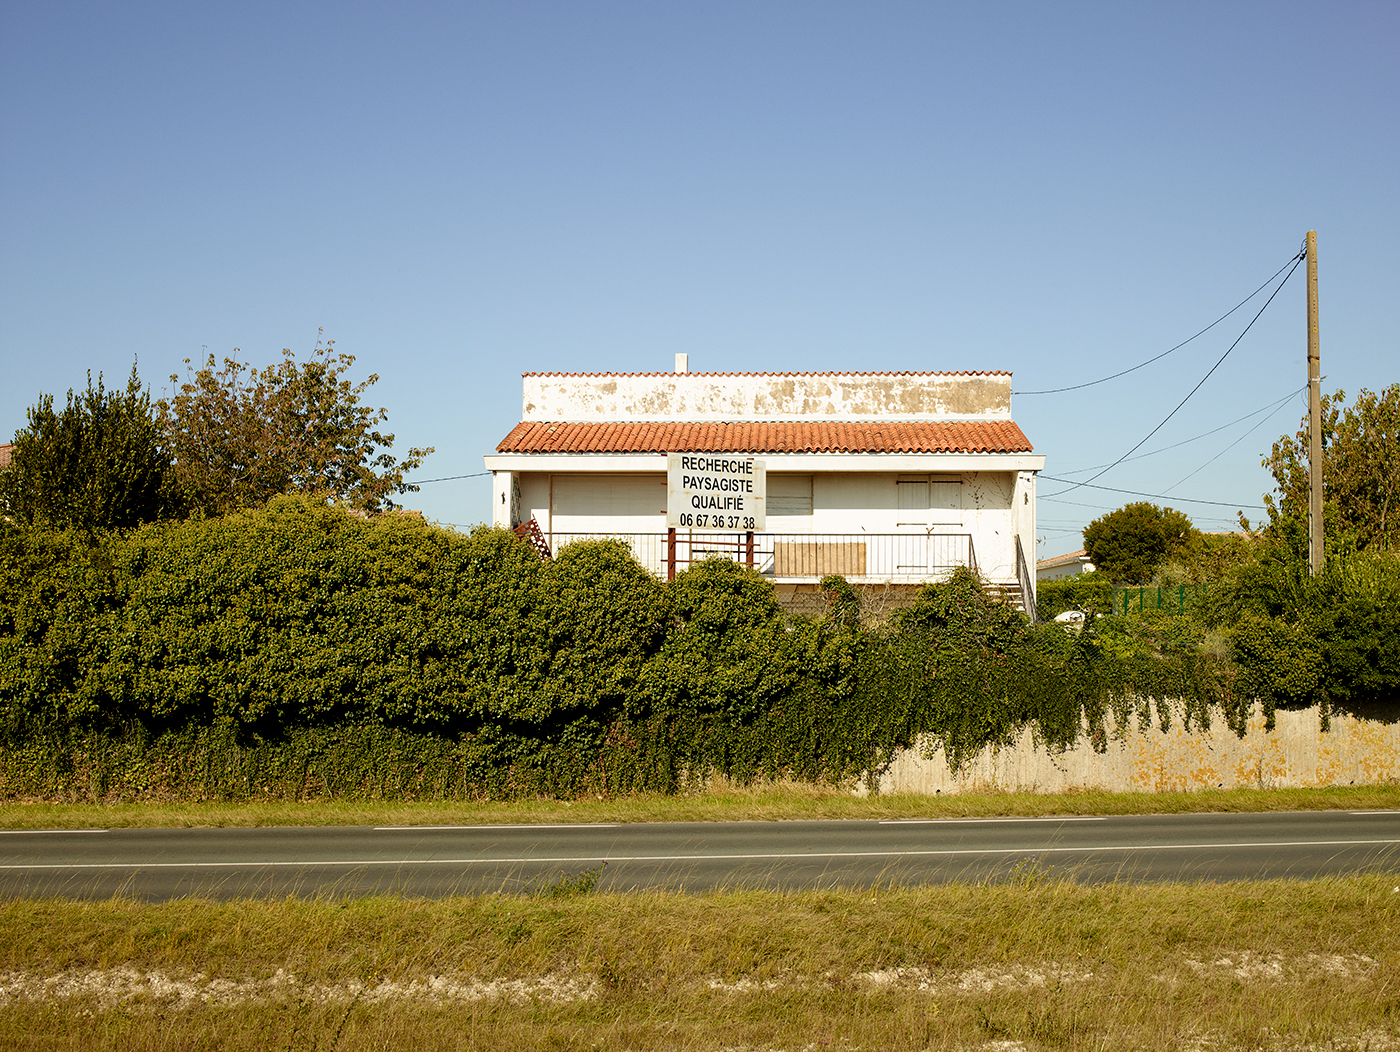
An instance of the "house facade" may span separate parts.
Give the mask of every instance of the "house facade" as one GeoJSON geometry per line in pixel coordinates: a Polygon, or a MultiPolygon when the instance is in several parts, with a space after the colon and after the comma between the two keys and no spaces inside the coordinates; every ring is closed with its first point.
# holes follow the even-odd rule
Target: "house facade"
{"type": "Polygon", "coordinates": [[[1083,548],[1074,552],[1041,560],[1037,563],[1036,570],[1037,582],[1058,580],[1094,571],[1094,566],[1083,548]]]}
{"type": "Polygon", "coordinates": [[[690,373],[679,355],[672,373],[525,373],[521,421],[484,462],[493,475],[493,523],[511,529],[533,519],[551,550],[582,537],[624,537],[645,566],[664,576],[714,553],[750,563],[785,593],[815,590],[820,577],[837,572],[865,588],[916,585],[945,576],[957,565],[970,565],[1019,604],[1034,609],[1035,498],[1036,477],[1044,462],[1012,419],[1009,372],[831,373],[690,373]],[[667,453],[741,454],[762,461],[766,469],[766,524],[749,534],[667,528],[667,453]]]}

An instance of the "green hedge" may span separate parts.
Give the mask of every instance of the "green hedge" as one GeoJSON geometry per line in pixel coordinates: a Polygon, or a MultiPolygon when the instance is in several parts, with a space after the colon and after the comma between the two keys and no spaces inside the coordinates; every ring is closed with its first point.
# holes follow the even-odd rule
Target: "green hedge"
{"type": "Polygon", "coordinates": [[[1276,687],[1254,681],[1241,693],[1236,667],[1205,649],[1191,624],[1123,625],[1111,618],[1080,633],[1040,624],[989,598],[968,570],[925,590],[879,630],[862,629],[857,594],[837,578],[827,582],[833,612],[820,620],[789,619],[760,575],[726,560],[706,560],[664,584],[645,571],[620,542],[592,541],[568,545],[548,564],[508,531],[480,528],[465,536],[398,514],[366,519],[313,501],[286,497],[261,510],[93,536],[0,526],[0,796],[477,796],[678,790],[714,771],[741,780],[762,776],[838,781],[878,768],[897,750],[929,734],[957,764],[1030,726],[1052,747],[1067,747],[1086,732],[1100,749],[1131,712],[1170,720],[1171,703],[1200,724],[1221,710],[1240,731],[1252,696],[1276,687]]]}

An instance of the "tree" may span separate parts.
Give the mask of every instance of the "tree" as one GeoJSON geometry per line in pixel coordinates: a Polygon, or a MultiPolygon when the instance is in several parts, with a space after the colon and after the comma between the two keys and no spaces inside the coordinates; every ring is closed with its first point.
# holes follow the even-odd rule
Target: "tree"
{"type": "Polygon", "coordinates": [[[1198,533],[1185,513],[1146,502],[1128,504],[1093,521],[1083,532],[1086,554],[1095,566],[1115,581],[1136,584],[1147,583],[1165,559],[1193,541],[1198,533]]]}
{"type": "Polygon", "coordinates": [[[160,429],[153,415],[149,393],[143,389],[134,363],[125,392],[106,391],[100,374],[95,388],[89,372],[86,392],[68,391],[66,408],[55,412],[52,395],[45,394],[27,411],[28,426],[16,434],[9,467],[0,473],[0,504],[6,516],[23,524],[92,530],[124,528],[178,514],[181,504],[175,491],[171,457],[162,444],[160,429]]]}
{"type": "Polygon", "coordinates": [[[334,352],[334,341],[318,342],[309,361],[298,362],[292,350],[283,350],[283,360],[259,370],[228,356],[219,370],[212,354],[199,370],[188,371],[173,397],[158,403],[159,418],[174,457],[176,477],[195,505],[210,514],[222,514],[237,508],[262,506],[270,498],[285,493],[315,494],[337,499],[366,512],[396,507],[389,495],[418,490],[404,481],[404,474],[418,468],[433,448],[412,448],[401,462],[389,455],[395,436],[378,431],[388,412],[361,404],[361,395],[379,379],[376,374],[355,385],[344,377],[356,359],[352,355],[334,352]]]}
{"type": "MultiPolygon", "coordinates": [[[[1352,405],[1344,409],[1345,391],[1320,397],[1323,446],[1324,520],[1331,528],[1343,531],[1359,550],[1373,545],[1382,550],[1400,550],[1400,384],[1392,384],[1377,395],[1363,388],[1352,405]]],[[[1308,422],[1305,416],[1295,436],[1283,435],[1261,461],[1274,477],[1278,492],[1264,497],[1273,527],[1281,527],[1284,520],[1308,521],[1308,422]]]]}

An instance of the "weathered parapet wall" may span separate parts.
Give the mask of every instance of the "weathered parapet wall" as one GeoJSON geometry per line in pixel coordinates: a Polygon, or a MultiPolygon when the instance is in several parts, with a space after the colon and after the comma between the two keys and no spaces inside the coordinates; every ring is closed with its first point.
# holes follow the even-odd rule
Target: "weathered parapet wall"
{"type": "Polygon", "coordinates": [[[916,373],[755,373],[523,374],[523,421],[703,421],[748,420],[776,421],[809,419],[848,420],[898,419],[904,421],[951,420],[1011,420],[1011,374],[1003,372],[916,373]]]}
{"type": "Polygon", "coordinates": [[[1400,721],[1387,723],[1334,713],[1329,732],[1322,732],[1319,710],[1277,711],[1275,730],[1266,732],[1262,713],[1251,718],[1244,739],[1236,736],[1217,713],[1208,732],[1187,731],[1175,715],[1168,730],[1132,722],[1122,738],[1110,737],[1105,753],[1095,753],[1087,739],[1059,755],[1038,744],[1028,728],[1011,747],[986,750],[953,775],[941,750],[926,759],[919,749],[903,750],[879,778],[879,792],[950,793],[988,789],[1039,792],[1091,789],[1121,792],[1183,791],[1219,788],[1279,788],[1400,782],[1400,721]]]}

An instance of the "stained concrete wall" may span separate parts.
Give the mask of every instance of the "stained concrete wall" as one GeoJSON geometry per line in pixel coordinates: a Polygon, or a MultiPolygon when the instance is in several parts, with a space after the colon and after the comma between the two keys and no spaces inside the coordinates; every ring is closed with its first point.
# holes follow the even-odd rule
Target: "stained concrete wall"
{"type": "Polygon", "coordinates": [[[1315,709],[1277,712],[1275,730],[1265,731],[1262,713],[1251,718],[1244,739],[1236,736],[1217,713],[1208,732],[1186,731],[1178,714],[1164,733],[1159,725],[1139,726],[1134,718],[1122,738],[1110,738],[1105,754],[1095,753],[1087,740],[1061,754],[1052,753],[1026,730],[1014,745],[999,749],[989,748],[953,775],[941,750],[926,759],[920,749],[903,750],[879,779],[879,792],[948,793],[993,789],[1012,791],[1051,792],[1079,789],[1146,792],[1219,788],[1275,788],[1400,782],[1400,721],[1389,723],[1334,714],[1329,732],[1321,732],[1320,713],[1315,709]]]}
{"type": "Polygon", "coordinates": [[[801,420],[815,417],[830,420],[898,419],[904,421],[949,420],[1011,420],[1011,373],[829,373],[747,374],[658,373],[650,374],[524,374],[522,421],[614,421],[801,420]]]}

